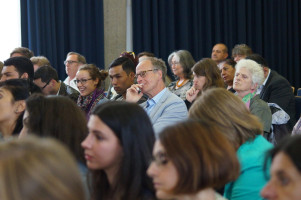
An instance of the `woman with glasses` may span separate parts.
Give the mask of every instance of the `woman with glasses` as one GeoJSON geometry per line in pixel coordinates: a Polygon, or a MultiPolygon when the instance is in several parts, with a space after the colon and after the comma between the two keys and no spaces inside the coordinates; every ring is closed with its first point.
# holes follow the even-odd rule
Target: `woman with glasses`
{"type": "Polygon", "coordinates": [[[104,90],[101,86],[102,80],[103,82],[108,75],[108,72],[104,71],[105,70],[100,70],[93,64],[86,64],[81,66],[76,74],[75,82],[79,90],[80,94],[79,98],[78,99],[77,104],[86,114],[86,118],[88,119],[92,110],[96,105],[101,103],[107,101],[107,98],[105,96],[104,90]]]}
{"type": "Polygon", "coordinates": [[[169,55],[168,60],[168,61],[170,68],[174,75],[176,79],[177,80],[171,83],[170,83],[168,87],[171,92],[172,92],[184,100],[186,99],[186,92],[191,88],[193,84],[192,79],[192,74],[191,69],[195,63],[195,62],[192,56],[188,51],[184,50],[180,50],[174,52],[169,55]]]}
{"type": "Polygon", "coordinates": [[[155,199],[153,189],[150,178],[147,177],[146,172],[151,155],[152,150],[155,138],[151,122],[143,108],[136,104],[120,101],[107,102],[95,108],[92,113],[88,123],[89,133],[85,140],[82,143],[82,147],[84,148],[87,167],[90,169],[90,177],[92,200],[109,200],[113,199],[132,200],[150,200],[155,199]]]}
{"type": "Polygon", "coordinates": [[[154,161],[151,164],[147,172],[150,177],[152,177],[154,186],[156,190],[156,195],[158,199],[174,199],[178,200],[182,199],[191,200],[208,200],[225,199],[214,191],[214,189],[222,186],[228,182],[233,180],[239,175],[239,164],[233,147],[227,140],[225,136],[212,125],[201,121],[187,121],[176,125],[168,127],[161,132],[158,139],[155,144],[153,152],[154,161]]]}

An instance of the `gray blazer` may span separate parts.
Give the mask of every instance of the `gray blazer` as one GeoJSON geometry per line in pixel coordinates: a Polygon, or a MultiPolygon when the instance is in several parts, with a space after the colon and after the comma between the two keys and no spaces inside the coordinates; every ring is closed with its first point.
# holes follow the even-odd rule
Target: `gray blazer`
{"type": "MultiPolygon", "coordinates": [[[[154,130],[156,137],[157,138],[158,138],[158,134],[166,127],[170,125],[172,125],[180,121],[186,120],[188,116],[188,113],[187,108],[183,100],[179,97],[171,92],[167,89],[157,104],[154,106],[149,114],[149,116],[153,125],[154,130]]],[[[143,102],[145,103],[139,104],[144,108],[146,108],[147,102],[143,102]]]]}

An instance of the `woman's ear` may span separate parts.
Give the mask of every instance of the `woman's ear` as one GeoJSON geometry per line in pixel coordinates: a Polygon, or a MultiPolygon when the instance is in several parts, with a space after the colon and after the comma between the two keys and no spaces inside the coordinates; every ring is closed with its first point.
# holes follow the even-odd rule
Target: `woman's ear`
{"type": "Polygon", "coordinates": [[[255,90],[257,87],[258,85],[259,84],[255,83],[251,85],[251,90],[255,90]]]}
{"type": "Polygon", "coordinates": [[[26,105],[25,100],[19,100],[15,102],[15,113],[17,114],[21,113],[25,111],[26,105]]]}
{"type": "Polygon", "coordinates": [[[95,78],[97,79],[93,80],[95,88],[96,87],[97,87],[98,84],[100,80],[98,79],[100,78],[95,78]]]}

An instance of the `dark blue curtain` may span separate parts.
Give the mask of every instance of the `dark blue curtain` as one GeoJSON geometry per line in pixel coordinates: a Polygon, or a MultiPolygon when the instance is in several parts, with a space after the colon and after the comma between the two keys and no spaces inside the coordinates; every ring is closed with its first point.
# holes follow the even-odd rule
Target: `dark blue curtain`
{"type": "Polygon", "coordinates": [[[300,56],[301,58],[301,0],[295,0],[228,0],[132,0],[134,50],[137,54],[142,51],[149,51],[155,53],[157,57],[167,60],[168,55],[174,50],[185,49],[190,51],[197,61],[204,57],[210,57],[212,48],[217,43],[221,42],[226,44],[229,49],[229,55],[231,55],[231,50],[235,44],[245,43],[251,47],[253,51],[260,54],[268,61],[270,68],[274,69],[288,79],[293,86],[297,87],[301,87],[301,79],[300,75],[301,63],[300,56]]]}
{"type": "Polygon", "coordinates": [[[22,46],[27,47],[34,51],[35,55],[42,55],[46,56],[57,70],[59,74],[60,79],[64,79],[66,76],[64,62],[67,52],[74,51],[83,54],[86,58],[88,63],[95,63],[99,68],[104,68],[104,54],[103,11],[103,0],[21,0],[21,16],[22,38],[22,46]]]}

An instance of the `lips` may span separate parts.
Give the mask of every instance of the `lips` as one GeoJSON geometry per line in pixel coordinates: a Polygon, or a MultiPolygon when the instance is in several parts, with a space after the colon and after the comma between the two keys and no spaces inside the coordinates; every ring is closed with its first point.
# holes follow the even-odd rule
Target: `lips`
{"type": "Polygon", "coordinates": [[[87,154],[85,154],[85,158],[87,161],[91,161],[93,158],[91,155],[87,154]]]}

